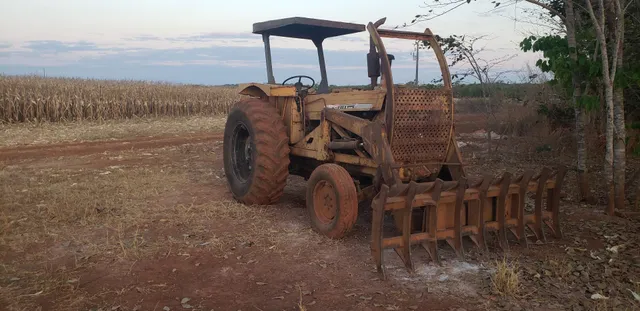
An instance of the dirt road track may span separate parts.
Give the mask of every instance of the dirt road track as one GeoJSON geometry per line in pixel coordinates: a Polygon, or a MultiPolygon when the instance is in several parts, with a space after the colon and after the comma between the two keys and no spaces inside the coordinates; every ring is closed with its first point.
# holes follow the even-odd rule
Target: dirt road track
{"type": "Polygon", "coordinates": [[[157,148],[210,141],[222,140],[224,133],[201,133],[188,136],[171,136],[141,137],[119,140],[80,142],[22,146],[14,147],[0,148],[0,161],[12,161],[26,159],[42,158],[75,155],[83,155],[99,153],[107,151],[116,151],[142,149],[157,148]]]}

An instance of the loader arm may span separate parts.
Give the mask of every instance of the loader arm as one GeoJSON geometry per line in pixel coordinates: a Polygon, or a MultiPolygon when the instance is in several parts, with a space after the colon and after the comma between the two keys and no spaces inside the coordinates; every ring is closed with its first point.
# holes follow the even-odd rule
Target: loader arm
{"type": "Polygon", "coordinates": [[[379,27],[381,23],[375,25],[371,22],[366,26],[370,34],[370,39],[377,50],[378,57],[381,61],[381,65],[382,79],[387,92],[385,101],[384,118],[385,127],[388,134],[387,140],[390,142],[391,136],[393,129],[393,106],[394,102],[393,81],[390,62],[383,42],[377,31],[377,27],[379,27]]]}

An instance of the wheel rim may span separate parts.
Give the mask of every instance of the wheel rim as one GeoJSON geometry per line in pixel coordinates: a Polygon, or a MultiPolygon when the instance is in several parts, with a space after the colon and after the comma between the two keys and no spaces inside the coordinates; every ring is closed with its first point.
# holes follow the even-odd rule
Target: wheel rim
{"type": "Polygon", "coordinates": [[[335,192],[334,188],[332,184],[326,181],[322,180],[317,183],[314,188],[313,193],[313,202],[314,212],[316,217],[320,222],[324,224],[328,224],[332,222],[336,216],[337,208],[337,201],[335,192]]]}
{"type": "Polygon", "coordinates": [[[252,169],[252,142],[251,137],[247,128],[243,123],[239,123],[234,129],[232,137],[232,146],[233,146],[231,159],[234,173],[242,183],[246,182],[250,177],[252,169]]]}

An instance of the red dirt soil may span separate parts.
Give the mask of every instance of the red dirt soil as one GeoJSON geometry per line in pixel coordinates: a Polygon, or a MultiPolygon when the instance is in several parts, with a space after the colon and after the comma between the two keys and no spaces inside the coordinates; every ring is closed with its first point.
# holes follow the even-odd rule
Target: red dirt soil
{"type": "Polygon", "coordinates": [[[0,161],[15,160],[29,158],[45,158],[74,155],[85,155],[99,153],[107,151],[116,151],[157,148],[216,140],[222,139],[222,133],[210,134],[209,132],[190,136],[142,137],[120,140],[80,142],[63,143],[43,145],[34,145],[4,148],[0,148],[0,161]]]}
{"type": "MultiPolygon", "coordinates": [[[[369,251],[370,213],[360,215],[353,232],[346,238],[334,243],[314,238],[305,209],[305,182],[300,178],[290,177],[284,195],[278,204],[266,208],[272,213],[263,218],[271,224],[263,236],[233,244],[223,250],[225,256],[219,256],[200,244],[212,236],[232,238],[251,228],[251,223],[198,219],[198,224],[204,224],[207,236],[193,236],[189,223],[174,223],[170,214],[162,215],[164,219],[149,218],[142,226],[145,240],[168,243],[152,255],[133,260],[104,260],[88,258],[79,273],[77,288],[71,294],[86,298],[76,305],[60,302],[59,293],[51,292],[29,298],[44,310],[189,310],[302,310],[298,305],[301,299],[306,310],[522,310],[513,302],[504,303],[491,292],[489,274],[469,246],[472,256],[459,262],[453,253],[443,245],[442,252],[443,266],[439,267],[430,262],[424,251],[415,251],[413,259],[416,271],[410,276],[392,250],[384,253],[389,279],[382,281],[376,272],[369,251]],[[270,250],[268,232],[295,233],[286,244],[270,250]],[[186,239],[182,249],[172,249],[169,237],[186,239]]],[[[189,205],[232,200],[223,173],[221,157],[221,133],[202,133],[183,137],[144,137],[113,141],[77,142],[35,146],[0,148],[0,163],[22,168],[27,172],[50,167],[68,170],[100,170],[111,165],[118,165],[125,170],[129,167],[143,166],[158,169],[172,167],[189,173],[189,181],[157,196],[149,205],[150,210],[158,205],[189,205]],[[114,155],[142,149],[147,151],[128,154],[123,160],[114,159],[114,155]]],[[[528,250],[514,245],[511,252],[537,264],[525,267],[527,282],[538,282],[533,295],[527,296],[528,310],[564,310],[578,302],[586,307],[591,300],[571,283],[560,283],[546,274],[554,272],[546,263],[549,258],[567,259],[567,246],[579,246],[582,238],[589,251],[599,251],[600,256],[606,255],[603,234],[612,235],[607,231],[594,233],[595,224],[605,218],[586,209],[576,209],[563,201],[563,208],[568,205],[565,226],[567,238],[544,245],[533,244],[528,250]]],[[[72,266],[82,246],[59,242],[29,245],[21,254],[6,254],[0,247],[0,259],[3,264],[15,264],[32,253],[57,252],[57,258],[44,264],[46,268],[72,266]]],[[[572,258],[576,265],[594,261],[587,252],[572,258]]],[[[634,227],[620,220],[609,224],[632,228],[628,235],[632,240],[634,227]]],[[[473,131],[476,119],[468,117],[467,131],[473,131]]],[[[8,305],[12,298],[0,296],[0,306],[8,305]]],[[[0,275],[0,289],[7,284],[5,278],[0,275]]],[[[591,279],[602,274],[593,268],[591,279]]],[[[498,260],[502,253],[498,252],[493,258],[498,260]]]]}
{"type": "MultiPolygon", "coordinates": [[[[61,305],[55,292],[34,297],[34,301],[44,310],[86,310],[100,307],[104,310],[162,310],[167,307],[173,310],[298,310],[301,297],[305,310],[456,310],[464,306],[465,310],[473,310],[479,305],[469,303],[463,299],[478,296],[473,284],[480,279],[469,282],[459,280],[449,285],[433,279],[433,266],[425,260],[425,266],[413,276],[409,276],[393,253],[386,254],[390,279],[382,282],[371,263],[368,245],[369,231],[366,227],[371,219],[361,218],[352,235],[339,242],[339,248],[323,243],[307,245],[303,253],[294,245],[275,254],[251,247],[252,241],[232,247],[224,258],[213,256],[204,248],[192,247],[186,256],[170,249],[133,261],[106,261],[87,259],[90,263],[87,268],[80,270],[78,293],[92,299],[79,305],[61,305]],[[460,288],[466,288],[468,292],[454,295],[460,288]],[[185,304],[180,303],[184,297],[190,300],[185,304]]],[[[213,164],[216,171],[222,171],[221,148],[219,141],[222,135],[217,133],[193,135],[188,137],[143,137],[124,140],[62,143],[52,145],[0,148],[0,162],[30,169],[54,166],[59,169],[98,168],[117,163],[125,166],[146,165],[186,164],[196,166],[213,164]],[[216,160],[205,159],[197,163],[183,157],[113,161],[104,157],[125,151],[147,149],[157,154],[167,152],[163,147],[180,145],[202,150],[216,154],[216,160]]],[[[289,226],[309,226],[304,207],[304,181],[291,177],[282,201],[273,207],[278,209],[278,217],[273,222],[273,231],[289,226]]],[[[223,178],[212,183],[186,184],[182,188],[158,198],[159,202],[174,204],[227,200],[232,200],[223,178]]],[[[162,225],[155,219],[148,219],[145,240],[161,240],[168,236],[181,236],[189,232],[187,227],[162,225]]],[[[56,244],[47,246],[63,252],[57,259],[46,264],[52,267],[69,267],[76,257],[73,245],[56,244]]],[[[208,229],[214,236],[245,229],[232,223],[212,222],[208,229]]],[[[1,261],[17,260],[27,254],[5,255],[1,261]]],[[[41,252],[43,245],[28,248],[28,252],[41,252]]],[[[416,262],[425,259],[416,254],[416,262]]],[[[457,272],[452,272],[450,278],[455,279],[457,272]]],[[[0,306],[9,302],[0,300],[0,306]]]]}

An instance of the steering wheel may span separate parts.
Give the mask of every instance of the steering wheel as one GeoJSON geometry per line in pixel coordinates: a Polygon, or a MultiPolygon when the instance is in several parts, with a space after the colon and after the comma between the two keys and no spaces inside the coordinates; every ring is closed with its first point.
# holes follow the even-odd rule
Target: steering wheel
{"type": "Polygon", "coordinates": [[[304,90],[308,90],[314,86],[315,84],[315,80],[312,78],[308,76],[304,75],[297,75],[288,78],[282,82],[282,85],[285,85],[286,82],[292,79],[297,78],[298,78],[298,82],[295,83],[295,85],[301,88],[304,87],[303,91],[304,90]],[[312,84],[308,86],[301,83],[301,79],[303,78],[306,78],[312,81],[313,82],[312,84]]]}

